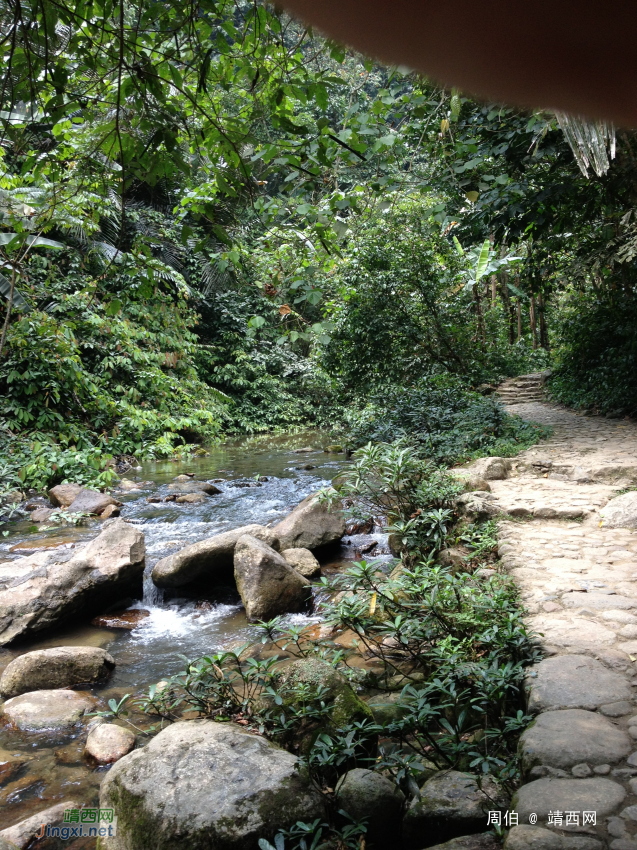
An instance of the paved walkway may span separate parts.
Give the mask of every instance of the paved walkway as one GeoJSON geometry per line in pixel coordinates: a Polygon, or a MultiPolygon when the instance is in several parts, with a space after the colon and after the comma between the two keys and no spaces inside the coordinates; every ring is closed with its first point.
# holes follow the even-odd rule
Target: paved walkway
{"type": "Polygon", "coordinates": [[[529,675],[529,710],[539,717],[520,742],[525,783],[514,800],[521,828],[509,833],[509,850],[542,845],[542,850],[594,850],[604,845],[615,850],[637,850],[637,730],[637,663],[637,530],[604,528],[599,510],[623,489],[637,486],[637,426],[631,422],[579,415],[550,403],[532,402],[508,406],[510,412],[553,427],[553,436],[514,459],[508,479],[491,481],[492,500],[509,518],[499,521],[499,553],[504,567],[517,581],[531,629],[540,634],[546,657],[529,675]],[[557,829],[557,833],[531,834],[532,815],[537,815],[537,827],[557,829]],[[584,812],[594,812],[596,824],[584,823],[584,812]]]}

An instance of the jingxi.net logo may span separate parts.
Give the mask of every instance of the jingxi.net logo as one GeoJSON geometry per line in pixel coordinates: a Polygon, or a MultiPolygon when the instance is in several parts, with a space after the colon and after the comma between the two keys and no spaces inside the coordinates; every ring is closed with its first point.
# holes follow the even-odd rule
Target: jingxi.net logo
{"type": "Polygon", "coordinates": [[[64,840],[88,837],[103,838],[116,836],[117,827],[117,819],[112,808],[85,808],[81,809],[68,809],[64,811],[63,823],[51,824],[42,824],[35,838],[39,839],[52,837],[64,840]]]}

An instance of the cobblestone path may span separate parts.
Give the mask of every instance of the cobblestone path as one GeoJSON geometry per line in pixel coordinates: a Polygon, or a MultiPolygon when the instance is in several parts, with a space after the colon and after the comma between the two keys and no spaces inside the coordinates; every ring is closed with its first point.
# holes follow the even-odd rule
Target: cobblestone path
{"type": "Polygon", "coordinates": [[[514,459],[507,479],[490,481],[492,494],[485,498],[507,518],[499,520],[499,552],[503,566],[517,581],[531,628],[541,635],[546,657],[530,671],[527,684],[529,711],[538,717],[521,739],[524,782],[513,803],[520,825],[509,833],[506,850],[598,850],[603,846],[616,850],[637,850],[637,554],[637,529],[604,527],[601,509],[623,490],[637,485],[637,426],[631,422],[579,415],[550,403],[533,401],[509,406],[508,411],[553,427],[553,436],[514,459]]]}

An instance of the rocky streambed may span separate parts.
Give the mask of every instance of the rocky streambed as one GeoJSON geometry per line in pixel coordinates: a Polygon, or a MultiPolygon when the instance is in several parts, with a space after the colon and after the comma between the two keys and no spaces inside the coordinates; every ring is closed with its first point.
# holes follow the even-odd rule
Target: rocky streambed
{"type": "MultiPolygon", "coordinates": [[[[254,615],[287,613],[286,621],[305,628],[318,621],[311,605],[312,583],[322,574],[338,571],[362,549],[371,549],[389,561],[386,537],[378,531],[341,538],[344,529],[340,518],[335,528],[319,528],[305,510],[301,524],[288,523],[282,530],[283,544],[266,529],[287,516],[297,504],[329,481],[347,461],[342,453],[323,451],[321,435],[311,433],[292,438],[249,441],[212,448],[208,457],[193,458],[180,464],[156,463],[128,471],[106,507],[116,502],[119,518],[89,519],[75,527],[50,521],[53,506],[29,504],[30,518],[15,524],[11,535],[0,544],[0,627],[4,648],[0,650],[0,673],[5,669],[4,708],[0,730],[0,828],[26,823],[29,817],[69,800],[80,805],[97,805],[99,787],[113,753],[119,756],[148,741],[134,726],[149,727],[144,714],[106,724],[84,714],[107,709],[109,701],[140,692],[183,667],[183,655],[190,658],[256,640],[258,630],[251,625],[234,580],[233,551],[241,528],[250,535],[252,546],[244,547],[243,564],[244,597],[252,599],[254,615]],[[283,593],[251,593],[264,569],[293,582],[283,593]],[[261,536],[271,544],[266,552],[253,551],[261,536]],[[200,576],[214,562],[215,578],[200,576]],[[184,495],[196,495],[197,499],[176,501],[184,495]],[[283,596],[278,611],[270,606],[283,596]],[[319,563],[307,546],[318,550],[319,563]]],[[[26,847],[36,826],[26,824],[19,842],[15,831],[8,837],[26,847]]],[[[68,511],[77,491],[66,494],[68,511]]],[[[93,839],[84,839],[80,846],[95,846],[93,839]]]]}

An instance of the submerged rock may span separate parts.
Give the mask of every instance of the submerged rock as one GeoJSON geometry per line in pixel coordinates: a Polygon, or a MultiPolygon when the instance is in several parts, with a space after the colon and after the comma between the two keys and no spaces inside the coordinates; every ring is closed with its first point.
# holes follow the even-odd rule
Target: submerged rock
{"type": "Polygon", "coordinates": [[[119,760],[133,749],[135,744],[135,734],[130,730],[111,723],[102,723],[95,726],[89,733],[85,749],[86,754],[100,764],[109,764],[119,760]]]}
{"type": "Polygon", "coordinates": [[[151,615],[147,609],[131,609],[122,611],[110,613],[98,616],[91,621],[92,625],[102,628],[112,628],[128,630],[132,630],[138,626],[151,615]]]}
{"type": "Polygon", "coordinates": [[[98,607],[102,609],[125,596],[141,597],[145,550],[143,532],[122,520],[111,520],[98,537],[80,549],[73,552],[56,550],[41,552],[0,566],[0,645],[8,643],[19,636],[42,630],[58,624],[74,615],[88,616],[98,607]]]}
{"type": "Polygon", "coordinates": [[[309,581],[294,570],[279,553],[262,541],[250,535],[244,535],[237,541],[234,553],[234,570],[236,585],[246,610],[248,621],[268,620],[283,613],[296,612],[303,610],[311,600],[312,593],[309,581]]]}
{"type": "Polygon", "coordinates": [[[419,850],[423,847],[447,841],[452,838],[483,831],[487,822],[487,811],[507,809],[507,801],[495,781],[489,776],[482,777],[480,789],[475,776],[454,770],[438,772],[423,784],[420,796],[413,799],[405,815],[403,823],[403,839],[408,850],[419,850]]]}
{"type": "Polygon", "coordinates": [[[82,805],[74,801],[66,801],[40,811],[34,815],[10,827],[0,831],[0,850],[12,850],[16,848],[23,850],[29,846],[41,829],[42,823],[60,827],[64,821],[64,812],[68,809],[79,809],[82,805]]]}
{"type": "Polygon", "coordinates": [[[142,749],[132,752],[115,763],[103,780],[100,793],[100,807],[114,808],[118,821],[117,836],[101,840],[101,850],[146,850],[159,847],[196,850],[256,848],[260,837],[272,841],[278,830],[289,828],[298,821],[310,822],[325,815],[322,797],[303,773],[297,771],[297,758],[260,737],[241,730],[233,724],[198,720],[176,723],[163,730],[142,749]]]}
{"type": "Polygon", "coordinates": [[[296,548],[315,549],[339,541],[345,533],[345,521],[341,505],[334,505],[330,508],[325,504],[320,502],[315,493],[304,500],[284,519],[272,528],[274,532],[279,538],[281,551],[296,548]]]}
{"type": "Polygon", "coordinates": [[[3,713],[12,724],[21,730],[28,731],[61,730],[70,728],[76,725],[84,714],[95,705],[94,699],[85,694],[69,690],[57,689],[55,690],[43,690],[22,694],[6,701],[3,707],[3,713]]]}
{"type": "Polygon", "coordinates": [[[238,539],[245,534],[261,539],[277,551],[279,547],[278,539],[271,529],[254,524],[237,528],[214,536],[190,545],[157,562],[152,571],[152,580],[159,587],[179,587],[200,579],[212,583],[231,579],[232,575],[234,550],[238,539]]]}
{"type": "Polygon", "coordinates": [[[319,563],[310,550],[302,548],[285,549],[282,553],[284,559],[290,566],[303,576],[307,578],[311,578],[320,575],[321,568],[319,563]]]}
{"type": "Polygon", "coordinates": [[[55,486],[48,491],[49,500],[54,507],[61,508],[68,508],[83,489],[82,485],[76,484],[61,484],[55,486]]]}
{"type": "Polygon", "coordinates": [[[115,666],[115,662],[111,655],[101,648],[82,646],[71,646],[32,651],[13,660],[5,669],[0,680],[0,694],[6,699],[31,691],[60,688],[100,681],[106,679],[115,666]]]}
{"type": "Polygon", "coordinates": [[[391,842],[400,832],[400,824],[405,796],[396,785],[385,776],[367,769],[356,768],[347,772],[339,781],[335,789],[338,808],[344,811],[357,822],[365,820],[367,824],[366,840],[379,848],[391,846],[391,842]]]}

